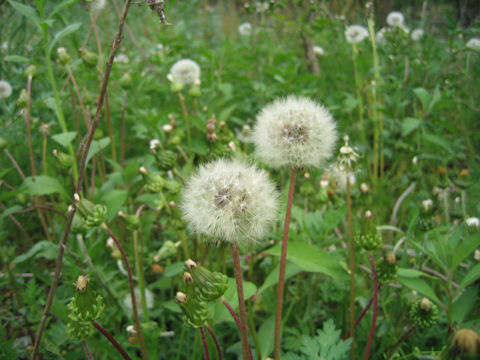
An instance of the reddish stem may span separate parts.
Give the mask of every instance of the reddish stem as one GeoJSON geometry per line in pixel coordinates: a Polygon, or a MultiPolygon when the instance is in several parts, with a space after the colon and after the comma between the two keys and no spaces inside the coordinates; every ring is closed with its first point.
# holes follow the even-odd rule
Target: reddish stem
{"type": "Polygon", "coordinates": [[[108,331],[101,326],[98,322],[94,321],[93,324],[111,343],[117,350],[122,356],[125,360],[131,360],[130,356],[127,353],[123,348],[108,331]]]}
{"type": "Polygon", "coordinates": [[[223,360],[223,355],[220,344],[213,330],[208,326],[206,326],[206,328],[215,344],[218,356],[218,360],[223,360]]]}
{"type": "Polygon", "coordinates": [[[82,343],[83,346],[88,359],[91,360],[93,360],[93,358],[86,342],[84,340],[82,343]]]}
{"type": "Polygon", "coordinates": [[[202,326],[198,329],[200,330],[201,337],[204,353],[204,359],[206,360],[210,360],[210,357],[208,349],[208,345],[206,340],[205,333],[202,326]]]}
{"type": "Polygon", "coordinates": [[[281,352],[281,337],[282,315],[283,300],[285,283],[285,272],[287,253],[289,230],[295,185],[296,173],[295,169],[291,169],[290,181],[284,227],[280,262],[278,287],[277,294],[277,300],[275,318],[274,347],[275,360],[280,360],[281,352]]]}
{"type": "Polygon", "coordinates": [[[377,312],[378,308],[378,285],[376,273],[375,268],[375,264],[374,259],[372,253],[369,253],[369,257],[372,273],[372,277],[374,285],[373,302],[373,310],[372,321],[368,340],[364,356],[364,360],[369,359],[371,347],[373,342],[376,325],[377,312]]]}

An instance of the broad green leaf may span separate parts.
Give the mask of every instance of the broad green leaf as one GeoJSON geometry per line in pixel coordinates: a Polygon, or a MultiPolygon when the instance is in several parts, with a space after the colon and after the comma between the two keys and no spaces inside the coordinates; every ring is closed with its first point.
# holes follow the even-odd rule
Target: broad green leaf
{"type": "Polygon", "coordinates": [[[58,246],[53,243],[49,241],[44,240],[37,243],[30,249],[25,253],[16,257],[12,262],[15,264],[21,263],[32,258],[32,257],[36,259],[39,258],[44,258],[50,260],[52,260],[56,258],[58,254],[58,246]]]}
{"type": "Polygon", "coordinates": [[[461,324],[466,316],[471,313],[473,307],[477,300],[478,287],[472,286],[467,289],[454,301],[452,309],[452,322],[461,324]]]}
{"type": "Polygon", "coordinates": [[[58,41],[67,36],[73,33],[79,29],[82,23],[78,22],[77,23],[71,24],[55,34],[49,46],[49,52],[51,52],[58,41]]]}
{"type": "Polygon", "coordinates": [[[208,147],[206,142],[203,139],[196,137],[192,139],[192,149],[195,153],[199,155],[203,155],[207,154],[208,150],[208,147]]]}
{"type": "Polygon", "coordinates": [[[0,218],[1,219],[2,219],[22,209],[22,206],[18,205],[16,205],[11,207],[7,209],[6,209],[1,213],[0,218]]]}
{"type": "Polygon", "coordinates": [[[431,97],[427,90],[423,88],[417,88],[413,90],[415,94],[419,99],[421,101],[424,112],[427,112],[429,105],[431,97]]]}
{"type": "Polygon", "coordinates": [[[104,197],[103,195],[103,199],[106,203],[107,208],[107,212],[106,217],[107,221],[111,221],[116,215],[125,202],[128,196],[128,191],[116,189],[108,192],[104,197]]]}
{"type": "Polygon", "coordinates": [[[480,278],[480,263],[477,263],[475,266],[471,267],[459,285],[460,288],[464,288],[466,287],[480,278]]]}
{"type": "Polygon", "coordinates": [[[263,323],[258,331],[258,341],[261,347],[260,349],[256,349],[257,353],[260,353],[261,359],[265,359],[272,353],[274,346],[274,338],[272,335],[274,332],[275,322],[275,318],[273,315],[263,322],[263,323]]]}
{"type": "Polygon", "coordinates": [[[57,13],[64,9],[65,8],[70,6],[77,2],[79,0],[66,0],[57,5],[49,15],[51,17],[52,17],[57,13]]]}
{"type": "Polygon", "coordinates": [[[9,0],[10,5],[14,8],[21,14],[26,17],[33,22],[36,26],[40,28],[40,18],[36,10],[32,7],[20,3],[12,0],[9,0]]]}
{"type": "Polygon", "coordinates": [[[452,265],[451,270],[454,271],[462,261],[475,251],[474,250],[480,247],[480,233],[477,232],[467,238],[457,247],[453,253],[452,265]]]}
{"type": "MultiPolygon", "coordinates": [[[[260,289],[259,288],[258,293],[260,293],[268,288],[277,284],[278,283],[279,275],[279,265],[277,265],[277,267],[268,275],[260,289]]],[[[285,269],[285,280],[301,272],[302,270],[299,266],[291,262],[287,262],[285,269]]]]}
{"type": "Polygon", "coordinates": [[[439,304],[441,304],[440,300],[439,299],[436,295],[435,293],[428,283],[423,280],[420,278],[412,278],[399,276],[399,282],[403,284],[405,286],[420,293],[439,304]]]}
{"type": "Polygon", "coordinates": [[[412,278],[416,278],[422,276],[428,276],[428,275],[421,271],[414,269],[399,268],[398,271],[398,275],[401,277],[412,278]]]}
{"type": "Polygon", "coordinates": [[[453,149],[451,148],[450,143],[446,140],[438,136],[431,134],[425,134],[424,137],[424,139],[431,143],[439,146],[443,148],[453,155],[454,153],[453,149]]]}
{"type": "Polygon", "coordinates": [[[422,121],[419,119],[408,117],[403,119],[403,121],[401,125],[402,131],[402,136],[405,137],[415,130],[421,125],[422,121]]]}
{"type": "Polygon", "coordinates": [[[31,61],[30,59],[23,56],[15,55],[9,55],[4,58],[4,61],[10,62],[25,63],[30,63],[31,61]]]}
{"type": "Polygon", "coordinates": [[[438,101],[441,99],[441,93],[438,86],[435,89],[432,97],[428,107],[428,112],[430,112],[438,101]]]}
{"type": "Polygon", "coordinates": [[[23,185],[26,187],[26,193],[30,195],[44,195],[56,193],[59,193],[67,197],[66,191],[56,178],[51,177],[42,175],[35,177],[35,181],[32,177],[27,177],[24,181],[23,185]]]}
{"type": "Polygon", "coordinates": [[[171,311],[175,313],[182,313],[182,311],[180,307],[175,301],[176,300],[170,300],[165,302],[164,303],[163,301],[162,306],[171,311]]]}
{"type": "Polygon", "coordinates": [[[236,105],[232,105],[222,110],[219,115],[217,121],[218,119],[218,123],[220,123],[222,121],[229,123],[228,120],[231,115],[236,108],[238,106],[235,104],[236,105]]]}
{"type": "MultiPolygon", "coordinates": [[[[340,265],[340,261],[338,257],[331,253],[329,253],[313,245],[297,242],[290,242],[288,245],[287,259],[299,266],[302,270],[310,272],[318,272],[334,277],[332,278],[343,280],[348,278],[346,270],[340,265]]],[[[279,257],[281,253],[281,248],[278,244],[265,252],[279,257]]]]}
{"type": "Polygon", "coordinates": [[[88,164],[89,160],[101,150],[102,150],[108,146],[110,142],[110,138],[106,137],[99,140],[92,140],[91,146],[88,153],[86,160],[88,164]]]}
{"type": "Polygon", "coordinates": [[[180,274],[184,272],[185,268],[185,266],[184,262],[176,262],[166,267],[165,270],[162,275],[165,277],[172,277],[180,274]]]}
{"type": "Polygon", "coordinates": [[[73,140],[76,136],[76,131],[70,131],[72,132],[67,132],[58,134],[51,136],[52,139],[61,145],[65,148],[69,147],[68,146],[73,140]]]}
{"type": "MultiPolygon", "coordinates": [[[[213,317],[213,323],[216,324],[222,322],[228,321],[232,322],[233,318],[221,300],[217,300],[212,307],[213,317]]],[[[235,279],[229,277],[228,282],[228,286],[223,296],[227,301],[234,309],[238,309],[238,300],[237,289],[235,279]]],[[[257,289],[253,283],[244,281],[243,285],[244,291],[244,297],[246,301],[256,293],[257,289]]]]}

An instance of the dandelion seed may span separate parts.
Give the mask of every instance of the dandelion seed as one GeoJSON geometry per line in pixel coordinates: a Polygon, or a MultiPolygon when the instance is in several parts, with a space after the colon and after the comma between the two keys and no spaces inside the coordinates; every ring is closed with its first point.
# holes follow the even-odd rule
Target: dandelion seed
{"type": "Polygon", "coordinates": [[[423,200],[421,204],[422,205],[422,209],[426,212],[430,210],[433,206],[433,200],[431,199],[425,199],[427,200],[423,200]]]}
{"type": "Polygon", "coordinates": [[[476,51],[480,51],[480,38],[472,38],[467,42],[466,47],[472,50],[476,51]]]}
{"type": "Polygon", "coordinates": [[[473,228],[479,228],[480,226],[480,219],[476,217],[470,217],[465,220],[465,224],[466,223],[468,227],[473,228]]]}
{"type": "Polygon", "coordinates": [[[394,27],[403,27],[404,25],[404,17],[402,13],[400,12],[395,11],[389,13],[386,20],[388,25],[394,27]]]}
{"type": "Polygon", "coordinates": [[[268,229],[277,216],[277,196],[274,186],[269,180],[265,172],[237,160],[232,161],[221,159],[200,167],[196,175],[190,178],[183,193],[183,200],[181,206],[184,218],[195,232],[229,242],[237,242],[242,239],[252,243],[259,240],[268,229]]]}
{"type": "Polygon", "coordinates": [[[369,34],[367,29],[364,27],[360,25],[349,25],[345,31],[345,35],[348,42],[352,44],[355,44],[360,42],[367,38],[369,34]]]}
{"type": "Polygon", "coordinates": [[[324,49],[322,47],[318,46],[313,46],[313,51],[316,55],[323,56],[325,53],[324,49]]]}
{"type": "Polygon", "coordinates": [[[414,29],[411,34],[411,36],[412,40],[417,41],[424,37],[424,32],[423,30],[418,28],[419,29],[414,29]]]}
{"type": "Polygon", "coordinates": [[[246,22],[241,24],[240,24],[238,28],[238,31],[241,36],[250,36],[252,33],[252,26],[250,23],[246,22]]]}
{"type": "Polygon", "coordinates": [[[4,99],[10,97],[12,93],[12,88],[10,84],[6,81],[4,80],[0,80],[0,99],[4,99]]]}
{"type": "Polygon", "coordinates": [[[170,72],[167,77],[170,81],[184,85],[188,85],[199,84],[200,80],[200,73],[201,71],[199,65],[194,61],[190,59],[183,59],[178,61],[171,67],[170,72]]]}
{"type": "Polygon", "coordinates": [[[310,99],[303,97],[290,96],[284,99],[278,99],[264,107],[257,117],[257,123],[252,134],[256,149],[257,156],[272,167],[277,168],[285,166],[293,168],[314,167],[320,167],[331,157],[337,136],[336,131],[336,125],[331,114],[326,108],[310,99]]]}

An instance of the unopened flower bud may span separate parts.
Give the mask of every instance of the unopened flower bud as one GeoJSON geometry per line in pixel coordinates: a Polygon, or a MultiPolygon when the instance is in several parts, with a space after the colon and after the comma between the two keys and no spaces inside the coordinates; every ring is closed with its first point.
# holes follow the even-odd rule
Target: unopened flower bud
{"type": "Polygon", "coordinates": [[[69,55],[64,47],[61,47],[57,49],[57,55],[58,53],[60,63],[65,66],[70,64],[72,62],[72,58],[69,55]]]}
{"type": "Polygon", "coordinates": [[[185,293],[181,292],[177,292],[176,295],[175,299],[177,303],[182,304],[186,302],[187,300],[187,295],[185,293]]]}
{"type": "Polygon", "coordinates": [[[125,90],[131,88],[133,81],[132,75],[130,72],[126,72],[120,79],[120,86],[125,90]]]}
{"type": "Polygon", "coordinates": [[[82,48],[78,50],[80,56],[84,64],[89,67],[94,67],[97,65],[98,61],[98,55],[94,53],[83,48],[82,48]]]}
{"type": "Polygon", "coordinates": [[[164,124],[162,128],[164,132],[169,133],[173,130],[173,126],[170,124],[164,124]]]}
{"type": "Polygon", "coordinates": [[[360,189],[363,194],[367,194],[369,191],[369,186],[365,183],[361,183],[360,185],[360,189]]]}

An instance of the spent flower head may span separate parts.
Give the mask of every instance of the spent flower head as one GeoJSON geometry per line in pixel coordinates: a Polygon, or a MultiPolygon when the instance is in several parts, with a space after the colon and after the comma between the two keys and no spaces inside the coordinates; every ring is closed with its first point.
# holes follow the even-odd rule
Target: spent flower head
{"type": "Polygon", "coordinates": [[[401,12],[395,11],[388,13],[386,20],[388,25],[394,27],[403,27],[404,25],[404,16],[401,12]]]}
{"type": "Polygon", "coordinates": [[[245,22],[245,23],[240,24],[238,28],[238,31],[241,36],[250,36],[252,33],[252,26],[249,22],[245,22]]]}
{"type": "Polygon", "coordinates": [[[472,38],[467,42],[466,47],[472,50],[479,51],[480,51],[480,38],[472,38]]]}
{"type": "Polygon", "coordinates": [[[411,36],[412,40],[417,41],[424,37],[424,33],[423,29],[417,28],[412,31],[411,36]]]}
{"type": "Polygon", "coordinates": [[[277,168],[285,166],[293,168],[314,167],[321,167],[327,159],[331,157],[337,136],[336,125],[331,114],[325,107],[306,97],[290,96],[282,99],[278,99],[264,107],[257,117],[257,123],[252,134],[257,156],[272,167],[277,168]]]}
{"type": "Polygon", "coordinates": [[[473,228],[477,228],[477,230],[480,226],[480,219],[476,217],[470,217],[465,220],[465,224],[466,223],[468,227],[473,228]]]}
{"type": "Polygon", "coordinates": [[[201,74],[200,66],[194,61],[190,59],[183,59],[176,62],[171,68],[168,77],[169,80],[175,83],[178,83],[182,85],[191,85],[200,83],[200,72],[201,74]]]}
{"type": "Polygon", "coordinates": [[[4,80],[0,80],[0,99],[4,99],[9,97],[12,93],[12,89],[11,84],[4,80]]]}
{"type": "Polygon", "coordinates": [[[195,232],[216,238],[221,241],[236,242],[243,240],[254,242],[261,238],[275,219],[277,214],[277,194],[273,185],[268,178],[265,172],[258,170],[255,166],[246,164],[237,160],[220,159],[201,166],[196,174],[189,179],[183,194],[183,202],[181,206],[184,218],[195,232]]]}
{"type": "Polygon", "coordinates": [[[358,43],[362,41],[369,36],[368,30],[363,26],[359,25],[349,25],[345,31],[345,35],[348,42],[352,44],[354,44],[358,43]]]}
{"type": "Polygon", "coordinates": [[[318,45],[314,46],[313,47],[313,52],[317,55],[321,56],[325,54],[325,53],[324,49],[320,46],[316,46],[318,45]]]}

